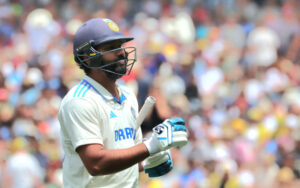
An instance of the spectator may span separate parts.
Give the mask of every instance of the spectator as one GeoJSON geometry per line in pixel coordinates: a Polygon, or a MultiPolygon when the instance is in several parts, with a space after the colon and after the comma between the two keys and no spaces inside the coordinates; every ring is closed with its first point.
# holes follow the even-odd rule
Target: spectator
{"type": "Polygon", "coordinates": [[[262,1],[248,0],[159,1],[155,0],[101,1],[90,0],[86,2],[80,1],[12,1],[0,0],[0,125],[0,187],[51,186],[61,187],[61,173],[63,153],[61,149],[57,114],[61,99],[70,88],[76,84],[82,76],[73,59],[72,38],[79,25],[92,17],[110,17],[117,21],[123,31],[136,38],[136,42],[131,44],[139,49],[137,53],[137,62],[130,77],[125,77],[119,82],[132,88],[137,95],[140,106],[149,94],[157,98],[156,106],[143,123],[142,128],[145,136],[160,120],[174,116],[183,116],[188,124],[190,142],[188,147],[196,148],[198,154],[187,152],[190,148],[175,149],[171,152],[174,158],[174,170],[169,174],[153,181],[141,175],[140,184],[146,187],[188,186],[192,184],[198,187],[300,187],[299,146],[300,85],[299,44],[300,37],[299,15],[300,4],[298,0],[288,0],[282,1],[266,0],[262,1]],[[30,170],[32,175],[21,172],[25,169],[30,170]],[[9,149],[14,147],[14,153],[9,149]]]}

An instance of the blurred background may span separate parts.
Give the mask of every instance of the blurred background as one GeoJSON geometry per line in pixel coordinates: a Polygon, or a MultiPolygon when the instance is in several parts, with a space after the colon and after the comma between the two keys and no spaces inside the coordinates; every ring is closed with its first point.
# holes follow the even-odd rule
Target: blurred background
{"type": "Polygon", "coordinates": [[[122,78],[118,83],[128,85],[136,92],[140,106],[149,94],[157,98],[156,107],[142,125],[143,133],[147,135],[153,126],[170,117],[181,116],[186,120],[189,133],[189,144],[181,149],[172,149],[174,168],[169,174],[158,179],[150,179],[143,173],[140,177],[140,186],[147,188],[173,188],[186,187],[215,188],[219,187],[234,188],[274,188],[278,187],[285,188],[300,187],[300,24],[300,0],[121,0],[72,0],[0,0],[0,188],[62,188],[62,166],[63,152],[60,145],[60,128],[57,116],[61,100],[68,90],[82,79],[83,71],[79,69],[73,59],[72,48],[72,39],[78,27],[86,20],[96,17],[106,17],[115,21],[126,35],[134,36],[135,40],[129,44],[137,47],[138,58],[131,75],[122,78]]]}

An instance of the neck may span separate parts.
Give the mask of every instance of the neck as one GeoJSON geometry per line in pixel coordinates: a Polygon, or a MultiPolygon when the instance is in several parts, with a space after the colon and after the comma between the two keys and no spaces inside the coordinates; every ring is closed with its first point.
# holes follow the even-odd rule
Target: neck
{"type": "Polygon", "coordinates": [[[119,96],[119,92],[117,88],[116,82],[117,81],[109,78],[108,78],[104,72],[91,72],[88,76],[95,80],[96,81],[100,84],[115,97],[118,99],[120,98],[119,96]]]}

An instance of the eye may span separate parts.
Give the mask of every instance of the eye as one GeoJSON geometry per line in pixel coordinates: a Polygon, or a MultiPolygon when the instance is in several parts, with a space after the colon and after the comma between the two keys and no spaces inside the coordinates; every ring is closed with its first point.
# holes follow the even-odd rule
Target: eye
{"type": "Polygon", "coordinates": [[[113,45],[111,45],[109,46],[107,46],[103,48],[105,50],[103,51],[108,51],[113,50],[121,47],[113,45]]]}
{"type": "Polygon", "coordinates": [[[107,47],[106,50],[111,50],[115,49],[115,46],[111,45],[107,47]]]}
{"type": "Polygon", "coordinates": [[[123,47],[122,46],[122,44],[118,43],[111,43],[113,44],[108,44],[104,45],[101,47],[101,51],[108,51],[113,50],[119,48],[123,47]]]}

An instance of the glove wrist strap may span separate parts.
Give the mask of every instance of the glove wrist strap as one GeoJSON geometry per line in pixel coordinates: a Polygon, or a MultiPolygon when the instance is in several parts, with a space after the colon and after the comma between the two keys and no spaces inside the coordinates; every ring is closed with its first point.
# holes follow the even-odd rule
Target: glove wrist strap
{"type": "Polygon", "coordinates": [[[151,138],[145,141],[144,142],[145,146],[146,146],[151,156],[152,155],[153,155],[161,151],[160,150],[160,149],[157,142],[151,137],[151,138]]]}

